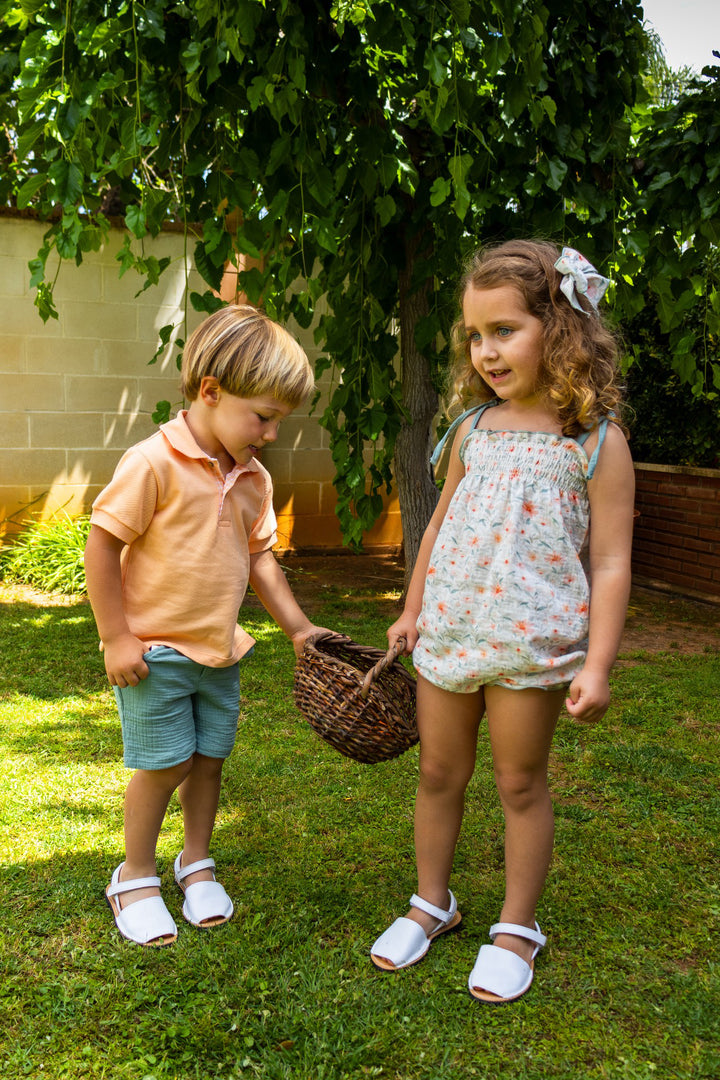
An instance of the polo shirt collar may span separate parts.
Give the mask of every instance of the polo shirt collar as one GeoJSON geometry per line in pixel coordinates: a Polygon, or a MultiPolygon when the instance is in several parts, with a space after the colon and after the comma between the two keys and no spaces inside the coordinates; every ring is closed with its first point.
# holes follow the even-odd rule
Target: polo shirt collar
{"type": "MultiPolygon", "coordinates": [[[[191,459],[210,460],[209,455],[199,447],[186,421],[187,410],[181,410],[174,419],[160,426],[160,430],[174,450],[191,459]]],[[[236,468],[240,472],[247,471],[258,472],[258,463],[253,457],[247,465],[237,463],[231,472],[235,473],[236,468]]]]}

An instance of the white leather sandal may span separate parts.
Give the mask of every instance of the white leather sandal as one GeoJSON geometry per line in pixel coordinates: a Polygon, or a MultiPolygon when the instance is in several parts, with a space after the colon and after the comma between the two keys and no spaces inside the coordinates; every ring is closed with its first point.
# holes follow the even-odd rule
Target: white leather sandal
{"type": "Polygon", "coordinates": [[[114,871],[110,883],[105,892],[106,899],[111,910],[117,927],[122,936],[128,940],[144,946],[158,947],[171,944],[177,940],[177,927],[164,902],[160,896],[147,897],[121,908],[118,898],[121,894],[148,887],[160,887],[161,879],[157,876],[121,881],[119,875],[125,863],[121,863],[114,871]]]}
{"type": "Polygon", "coordinates": [[[413,920],[406,917],[398,918],[376,941],[371,950],[371,959],[374,965],[383,971],[396,971],[417,963],[424,958],[433,942],[438,936],[459,926],[462,918],[457,909],[457,903],[453,894],[448,890],[450,901],[450,908],[446,911],[431,904],[415,894],[410,898],[410,906],[423,911],[437,919],[440,925],[431,934],[426,934],[422,926],[413,920]]]}
{"type": "Polygon", "coordinates": [[[468,981],[470,993],[476,1000],[491,1004],[504,1004],[518,999],[530,988],[534,975],[534,959],[547,940],[536,921],[534,930],[522,925],[501,922],[491,926],[489,935],[492,941],[499,934],[508,934],[526,939],[534,943],[535,947],[529,963],[510,950],[493,945],[484,945],[480,948],[476,962],[468,981]]]}
{"type": "Polygon", "coordinates": [[[212,858],[203,859],[181,867],[182,851],[177,857],[174,864],[175,880],[185,896],[182,911],[184,918],[195,927],[208,928],[223,924],[229,920],[234,910],[233,902],[222,885],[214,879],[214,872],[212,881],[202,880],[185,886],[184,881],[188,876],[198,871],[206,869],[214,870],[216,864],[212,858]]]}

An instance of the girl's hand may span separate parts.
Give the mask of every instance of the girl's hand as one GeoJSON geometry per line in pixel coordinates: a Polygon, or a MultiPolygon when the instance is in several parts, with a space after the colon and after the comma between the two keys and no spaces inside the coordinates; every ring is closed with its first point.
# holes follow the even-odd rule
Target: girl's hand
{"type": "Polygon", "coordinates": [[[400,637],[405,638],[405,647],[403,651],[400,655],[411,655],[419,636],[416,626],[417,619],[417,615],[405,612],[399,618],[387,631],[388,644],[390,648],[394,647],[400,637]]]}
{"type": "Polygon", "coordinates": [[[601,719],[607,710],[610,699],[609,681],[606,675],[582,669],[570,685],[566,702],[567,712],[580,723],[595,723],[601,719]]]}
{"type": "Polygon", "coordinates": [[[111,685],[120,687],[135,686],[149,675],[149,669],[143,658],[147,648],[146,644],[129,633],[102,645],[104,653],[105,668],[111,685]]]}

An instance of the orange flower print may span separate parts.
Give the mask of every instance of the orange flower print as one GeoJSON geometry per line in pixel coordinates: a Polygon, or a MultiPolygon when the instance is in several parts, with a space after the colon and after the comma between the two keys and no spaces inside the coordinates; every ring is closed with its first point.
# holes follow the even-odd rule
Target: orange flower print
{"type": "Polygon", "coordinates": [[[527,621],[519,621],[514,624],[514,628],[516,632],[521,633],[529,633],[529,627],[527,621]]]}
{"type": "Polygon", "coordinates": [[[577,614],[584,615],[588,613],[589,609],[589,605],[585,602],[584,602],[577,606],[577,614]]]}
{"type": "Polygon", "coordinates": [[[547,556],[547,560],[550,564],[554,565],[560,563],[562,563],[563,559],[559,553],[555,552],[547,556]]]}
{"type": "Polygon", "coordinates": [[[530,500],[525,500],[522,505],[523,512],[532,517],[536,512],[534,504],[530,500]]]}
{"type": "Polygon", "coordinates": [[[499,596],[503,594],[504,590],[502,586],[498,582],[493,589],[493,593],[495,596],[499,596]]]}

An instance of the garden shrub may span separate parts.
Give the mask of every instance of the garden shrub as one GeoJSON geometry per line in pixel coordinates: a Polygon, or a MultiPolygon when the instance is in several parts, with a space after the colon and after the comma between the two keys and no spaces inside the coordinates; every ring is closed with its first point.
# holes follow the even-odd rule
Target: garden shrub
{"type": "MultiPolygon", "coordinates": [[[[648,304],[638,315],[623,324],[622,330],[630,360],[630,366],[626,376],[628,414],[627,419],[631,432],[630,448],[635,462],[695,467],[720,468],[720,395],[712,384],[711,363],[707,364],[707,374],[702,396],[694,394],[689,384],[684,382],[670,364],[671,351],[668,335],[662,332],[654,307],[648,297],[648,304]]],[[[687,325],[703,333],[703,299],[699,298],[698,304],[686,316],[687,325]]],[[[717,355],[719,343],[713,335],[706,335],[705,344],[708,356],[717,355]]]]}
{"type": "Polygon", "coordinates": [[[75,518],[65,516],[47,521],[34,520],[14,541],[5,544],[0,550],[0,575],[5,581],[30,585],[45,591],[72,594],[84,593],[86,589],[83,555],[89,531],[90,523],[88,515],[75,518]]]}

